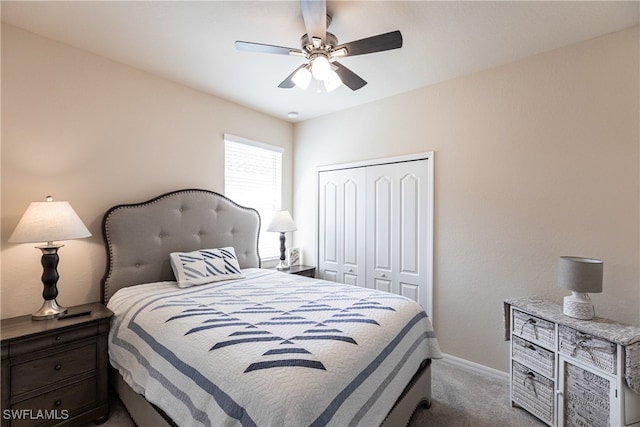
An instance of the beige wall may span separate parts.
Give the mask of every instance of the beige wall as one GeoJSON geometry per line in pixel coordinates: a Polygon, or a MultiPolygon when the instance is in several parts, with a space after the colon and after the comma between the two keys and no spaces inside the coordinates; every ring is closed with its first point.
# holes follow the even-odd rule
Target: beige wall
{"type": "Polygon", "coordinates": [[[1,318],[34,312],[40,305],[42,292],[40,254],[31,244],[8,244],[7,240],[30,202],[40,200],[50,193],[58,200],[68,200],[93,234],[92,238],[66,242],[60,253],[59,303],[69,305],[100,300],[100,278],[104,273],[106,261],[101,229],[102,214],[114,204],[138,202],[169,191],[184,188],[202,188],[223,192],[223,134],[228,133],[284,147],[284,206],[291,207],[292,124],[288,123],[97,56],[35,35],[14,27],[2,25],[2,155],[1,160],[2,244],[1,318]]]}
{"type": "Polygon", "coordinates": [[[599,315],[640,325],[639,226],[639,38],[638,27],[353,109],[295,125],[294,188],[294,211],[298,227],[295,243],[303,248],[304,259],[315,259],[314,208],[315,166],[435,150],[435,227],[434,324],[445,353],[504,371],[508,370],[508,345],[503,340],[502,301],[506,298],[538,294],[560,302],[565,293],[556,287],[557,262],[560,255],[594,256],[605,261],[604,293],[592,296],[599,315]]]}
{"type": "Polygon", "coordinates": [[[435,154],[435,324],[444,352],[505,371],[509,352],[502,338],[501,301],[510,297],[537,294],[560,300],[564,293],[555,286],[557,257],[568,253],[605,259],[605,293],[593,297],[600,315],[640,325],[640,164],[639,145],[638,28],[615,34],[301,124],[293,125],[88,53],[3,25],[2,39],[1,268],[1,318],[30,313],[40,305],[40,253],[29,244],[7,244],[7,240],[28,204],[49,194],[71,203],[93,233],[92,238],[67,242],[60,252],[60,303],[68,305],[97,300],[106,259],[100,230],[103,212],[114,204],[134,202],[179,188],[198,187],[223,191],[222,134],[229,133],[285,147],[284,206],[293,206],[298,229],[293,239],[307,262],[315,262],[314,166],[434,150],[435,154]],[[295,158],[290,157],[295,137],[295,158]]]}

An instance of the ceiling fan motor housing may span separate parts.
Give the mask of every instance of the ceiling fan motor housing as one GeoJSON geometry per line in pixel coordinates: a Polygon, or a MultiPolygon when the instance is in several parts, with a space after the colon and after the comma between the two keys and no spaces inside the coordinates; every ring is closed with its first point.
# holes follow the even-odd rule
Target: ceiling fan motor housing
{"type": "Polygon", "coordinates": [[[322,50],[327,53],[330,53],[334,47],[338,45],[338,38],[334,34],[327,32],[326,35],[324,44],[319,46],[315,45],[313,40],[309,38],[308,34],[302,35],[300,39],[302,50],[308,53],[318,53],[313,51],[322,50]]]}

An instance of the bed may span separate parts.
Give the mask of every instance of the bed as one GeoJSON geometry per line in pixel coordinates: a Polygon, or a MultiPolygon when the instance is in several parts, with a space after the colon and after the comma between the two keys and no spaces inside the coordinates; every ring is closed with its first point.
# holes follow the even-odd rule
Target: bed
{"type": "Polygon", "coordinates": [[[261,219],[254,209],[243,207],[220,194],[206,190],[190,189],[171,192],[142,203],[119,205],[108,210],[103,219],[103,230],[107,251],[107,270],[102,283],[102,300],[114,312],[109,341],[112,384],[135,422],[141,426],[155,425],[204,426],[211,425],[275,426],[330,425],[407,425],[418,405],[431,405],[431,360],[441,355],[429,318],[417,303],[397,295],[262,268],[257,246],[261,219]]]}

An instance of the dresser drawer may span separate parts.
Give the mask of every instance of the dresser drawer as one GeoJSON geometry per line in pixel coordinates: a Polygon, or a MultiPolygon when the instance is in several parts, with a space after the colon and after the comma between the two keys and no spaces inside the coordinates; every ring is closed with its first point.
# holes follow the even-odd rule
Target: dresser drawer
{"type": "Polygon", "coordinates": [[[513,333],[531,342],[533,342],[550,350],[555,350],[555,324],[553,323],[514,309],[513,314],[514,320],[513,333]]]}
{"type": "Polygon", "coordinates": [[[42,350],[55,351],[55,348],[86,338],[99,335],[96,323],[70,329],[54,331],[41,334],[35,337],[18,340],[10,344],[9,351],[9,357],[15,357],[20,355],[27,354],[42,350]]]}
{"type": "Polygon", "coordinates": [[[554,413],[554,382],[545,377],[540,375],[515,361],[513,361],[512,372],[512,398],[515,403],[521,406],[548,424],[552,424],[554,413]]]}
{"type": "Polygon", "coordinates": [[[549,378],[554,378],[555,358],[555,353],[538,346],[516,336],[513,337],[512,354],[512,358],[517,361],[549,378]]]}
{"type": "Polygon", "coordinates": [[[559,350],[561,354],[567,355],[578,360],[587,365],[601,370],[607,373],[614,374],[617,372],[616,359],[617,361],[617,347],[614,343],[583,333],[571,328],[561,325],[559,328],[559,350]]]}
{"type": "Polygon", "coordinates": [[[35,390],[41,387],[48,386],[84,373],[92,372],[96,370],[96,342],[91,342],[86,345],[79,347],[75,347],[67,351],[63,351],[40,358],[17,364],[11,367],[11,384],[10,388],[12,397],[16,397],[21,394],[35,390]]]}
{"type": "Polygon", "coordinates": [[[97,399],[96,390],[96,381],[95,376],[87,379],[18,403],[11,407],[12,413],[16,415],[21,414],[21,416],[14,416],[11,422],[11,426],[35,426],[43,424],[50,424],[63,421],[76,415],[77,411],[95,404],[97,399]]]}

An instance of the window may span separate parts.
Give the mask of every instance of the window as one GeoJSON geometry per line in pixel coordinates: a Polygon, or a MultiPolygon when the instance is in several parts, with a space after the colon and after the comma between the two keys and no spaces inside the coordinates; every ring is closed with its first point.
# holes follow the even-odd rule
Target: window
{"type": "Polygon", "coordinates": [[[262,259],[278,258],[280,254],[279,247],[279,234],[265,231],[267,224],[273,213],[281,209],[282,178],[282,148],[249,140],[231,135],[225,134],[225,195],[240,205],[256,209],[260,214],[262,223],[259,239],[259,252],[262,259]]]}

